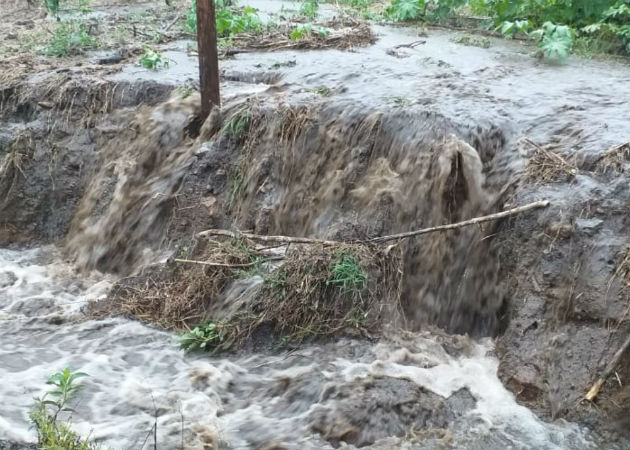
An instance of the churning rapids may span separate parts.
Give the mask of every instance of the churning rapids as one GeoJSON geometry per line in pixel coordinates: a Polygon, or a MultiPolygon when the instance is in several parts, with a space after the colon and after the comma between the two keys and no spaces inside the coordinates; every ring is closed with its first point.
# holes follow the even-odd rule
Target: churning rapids
{"type": "Polygon", "coordinates": [[[414,448],[414,432],[426,439],[419,448],[498,449],[594,449],[576,425],[544,423],[525,407],[518,405],[496,376],[497,362],[491,355],[492,342],[475,343],[463,338],[443,347],[434,335],[419,333],[394,336],[375,344],[349,340],[302,348],[292,353],[274,355],[252,354],[231,359],[188,356],[178,349],[173,335],[129,320],[83,321],[78,314],[87,301],[103,295],[111,284],[106,278],[77,276],[70,267],[60,263],[54,247],[23,251],[0,250],[0,379],[0,396],[4,399],[0,435],[13,440],[34,440],[27,416],[34,396],[40,395],[52,367],[71,366],[91,374],[75,408],[73,426],[84,435],[89,433],[110,449],[152,448],[152,428],[157,414],[158,449],[188,448],[211,448],[217,444],[230,449],[263,448],[318,449],[335,448],[312,430],[326,430],[341,439],[357,425],[361,425],[356,444],[380,449],[414,448]],[[329,430],[325,417],[345,418],[347,429],[329,430]],[[260,447],[274,442],[278,447],[260,447]]]}

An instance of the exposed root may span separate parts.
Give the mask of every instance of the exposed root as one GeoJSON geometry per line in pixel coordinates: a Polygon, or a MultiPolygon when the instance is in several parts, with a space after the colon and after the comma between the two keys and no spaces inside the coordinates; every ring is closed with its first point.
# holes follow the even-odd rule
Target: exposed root
{"type": "Polygon", "coordinates": [[[23,130],[18,132],[13,142],[0,162],[0,195],[4,200],[0,201],[0,207],[4,206],[4,202],[8,201],[10,191],[17,185],[18,177],[26,177],[24,170],[24,165],[32,153],[34,146],[31,132],[27,130],[23,130]]]}
{"type": "Polygon", "coordinates": [[[570,181],[574,178],[578,171],[575,163],[570,162],[555,152],[555,145],[548,145],[542,146],[525,137],[521,142],[534,148],[534,152],[529,160],[526,171],[526,181],[546,183],[560,181],[570,181]]]}

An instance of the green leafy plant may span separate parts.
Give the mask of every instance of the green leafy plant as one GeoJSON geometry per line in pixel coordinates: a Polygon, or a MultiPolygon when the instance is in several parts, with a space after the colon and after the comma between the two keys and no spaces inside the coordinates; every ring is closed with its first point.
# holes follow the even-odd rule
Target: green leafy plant
{"type": "Polygon", "coordinates": [[[210,350],[223,341],[224,335],[215,321],[210,321],[206,323],[197,326],[192,330],[181,335],[179,339],[179,343],[181,348],[187,351],[200,350],[210,350]]]}
{"type": "MultiPolygon", "coordinates": [[[[246,32],[259,32],[264,27],[255,9],[251,7],[238,8],[234,6],[227,7],[223,1],[215,1],[215,17],[217,34],[219,38],[226,38],[233,35],[246,32]]],[[[186,18],[186,28],[189,32],[196,33],[197,29],[196,0],[192,0],[192,4],[188,11],[186,18]]]]}
{"type": "Polygon", "coordinates": [[[540,30],[530,33],[533,36],[538,39],[539,47],[547,59],[555,61],[563,61],[567,59],[573,45],[573,34],[571,28],[565,25],[556,25],[550,22],[545,22],[540,30]]]}
{"type": "Polygon", "coordinates": [[[35,399],[35,406],[30,414],[30,418],[36,428],[39,446],[45,450],[97,450],[97,446],[90,442],[90,437],[82,438],[70,428],[69,423],[60,419],[60,413],[73,411],[68,405],[71,399],[80,391],[81,387],[76,381],[80,378],[88,375],[82,372],[74,372],[69,366],[62,370],[51,375],[46,383],[54,387],[45,393],[43,397],[35,399]]]}
{"type": "Polygon", "coordinates": [[[372,5],[372,0],[340,0],[339,3],[345,5],[358,9],[365,9],[372,5]]]}
{"type": "Polygon", "coordinates": [[[140,64],[145,68],[154,70],[158,70],[162,68],[169,68],[169,63],[168,59],[163,56],[160,52],[153,50],[145,46],[144,52],[139,60],[140,64]]]}
{"type": "Polygon", "coordinates": [[[188,86],[181,86],[177,88],[178,92],[183,99],[188,98],[194,91],[194,89],[188,86]]]}
{"type": "Polygon", "coordinates": [[[306,0],[300,5],[299,15],[304,18],[308,20],[314,20],[316,19],[319,6],[318,0],[306,0]]]}
{"type": "Polygon", "coordinates": [[[293,40],[299,40],[304,38],[308,36],[310,33],[312,29],[312,25],[310,24],[302,24],[295,27],[294,27],[290,34],[290,39],[293,40]]]}
{"type": "Polygon", "coordinates": [[[424,13],[426,5],[424,0],[392,0],[391,5],[386,9],[386,13],[393,21],[409,21],[419,19],[424,13]]]}
{"type": "Polygon", "coordinates": [[[367,276],[357,261],[355,257],[342,253],[338,253],[335,257],[339,260],[330,267],[330,276],[326,283],[326,284],[335,286],[345,292],[358,292],[366,286],[367,280],[367,276]]]}
{"type": "Polygon", "coordinates": [[[86,14],[91,12],[93,10],[92,9],[90,5],[90,0],[77,0],[77,7],[82,14],[86,14]]]}
{"type": "Polygon", "coordinates": [[[232,138],[238,138],[242,137],[248,129],[251,121],[252,115],[250,110],[245,107],[235,112],[225,123],[222,128],[223,133],[224,132],[228,131],[232,138]]]}
{"type": "Polygon", "coordinates": [[[267,274],[264,278],[264,284],[271,289],[279,299],[284,299],[286,295],[287,279],[287,274],[283,268],[280,268],[267,274]]]}
{"type": "Polygon", "coordinates": [[[324,86],[320,86],[309,90],[315,93],[324,97],[330,96],[332,94],[332,90],[328,87],[324,86]]]}
{"type": "Polygon", "coordinates": [[[245,32],[258,32],[262,27],[262,23],[257,14],[255,9],[250,7],[246,7],[241,10],[221,9],[216,12],[217,35],[224,37],[245,32]]]}
{"type": "Polygon", "coordinates": [[[289,36],[291,40],[299,40],[314,35],[318,37],[323,38],[327,37],[330,33],[330,29],[323,27],[319,27],[315,28],[312,24],[309,23],[305,24],[300,24],[293,28],[289,36]]]}
{"type": "Polygon", "coordinates": [[[531,22],[528,20],[522,20],[508,21],[506,20],[496,28],[502,33],[502,35],[509,38],[514,36],[517,34],[527,34],[531,27],[531,22]]]}
{"type": "Polygon", "coordinates": [[[58,14],[59,8],[59,0],[45,0],[45,6],[49,13],[55,16],[59,15],[58,14]]]}
{"type": "Polygon", "coordinates": [[[84,23],[76,21],[65,21],[57,24],[51,37],[44,49],[44,53],[48,56],[53,56],[60,57],[73,55],[82,53],[84,50],[91,49],[98,47],[98,42],[89,34],[88,29],[84,23]]]}

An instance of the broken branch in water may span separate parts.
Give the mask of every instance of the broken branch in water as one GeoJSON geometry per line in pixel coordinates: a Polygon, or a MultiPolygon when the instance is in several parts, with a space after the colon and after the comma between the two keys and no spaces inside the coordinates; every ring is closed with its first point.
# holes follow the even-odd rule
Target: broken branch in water
{"type": "Polygon", "coordinates": [[[630,346],[630,333],[625,341],[617,351],[613,357],[607,365],[600,377],[597,381],[591,388],[585,396],[585,399],[591,401],[597,396],[603,385],[608,377],[613,371],[620,360],[624,353],[630,346]]]}
{"type": "MultiPolygon", "coordinates": [[[[503,218],[514,215],[534,209],[547,207],[550,201],[542,200],[497,213],[478,217],[460,222],[391,235],[377,237],[369,240],[368,242],[379,243],[402,239],[433,232],[450,230],[503,218]]],[[[215,229],[199,232],[196,236],[201,237],[212,235],[219,235],[234,238],[243,237],[264,242],[280,242],[288,244],[294,243],[301,244],[310,244],[339,245],[339,241],[326,240],[313,238],[281,236],[267,236],[244,232],[235,232],[227,230],[215,229]]]]}

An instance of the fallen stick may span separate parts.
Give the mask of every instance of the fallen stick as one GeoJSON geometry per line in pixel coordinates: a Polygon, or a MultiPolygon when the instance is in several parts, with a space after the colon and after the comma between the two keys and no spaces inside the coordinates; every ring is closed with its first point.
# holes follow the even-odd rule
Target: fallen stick
{"type": "Polygon", "coordinates": [[[597,382],[593,385],[585,396],[586,400],[592,401],[598,394],[605,382],[608,377],[613,371],[626,350],[630,347],[630,333],[626,340],[617,351],[613,357],[607,365],[597,382]]]}
{"type": "Polygon", "coordinates": [[[218,229],[213,229],[204,231],[197,234],[198,237],[202,237],[210,235],[219,236],[223,236],[233,238],[243,237],[263,242],[279,242],[289,244],[295,243],[298,244],[315,244],[334,245],[338,245],[341,241],[335,241],[312,238],[281,236],[269,236],[261,235],[245,232],[233,232],[228,230],[218,229]]]}
{"type": "Polygon", "coordinates": [[[407,238],[428,233],[455,229],[499,219],[514,215],[534,209],[547,207],[550,201],[544,200],[541,201],[538,201],[497,213],[479,217],[451,224],[443,225],[407,232],[391,235],[374,238],[370,240],[370,242],[381,243],[389,241],[407,238]]]}
{"type": "Polygon", "coordinates": [[[174,262],[183,263],[187,263],[203,265],[217,267],[250,267],[259,264],[274,261],[282,260],[284,257],[278,256],[259,261],[255,261],[248,263],[234,264],[222,263],[218,263],[207,261],[193,260],[185,259],[181,259],[177,258],[173,259],[174,262]]]}
{"type": "MultiPolygon", "coordinates": [[[[542,200],[490,215],[478,217],[460,222],[391,235],[383,236],[368,240],[368,242],[379,243],[406,238],[429,233],[454,229],[499,219],[514,215],[534,209],[547,207],[550,201],[542,200]]],[[[282,236],[269,236],[261,235],[245,232],[233,232],[228,230],[216,229],[199,232],[196,236],[201,237],[212,235],[216,235],[234,238],[243,237],[263,242],[279,242],[283,243],[337,245],[341,243],[340,241],[326,240],[313,238],[282,236]]]]}

